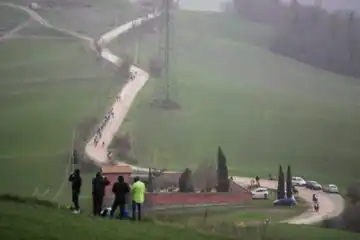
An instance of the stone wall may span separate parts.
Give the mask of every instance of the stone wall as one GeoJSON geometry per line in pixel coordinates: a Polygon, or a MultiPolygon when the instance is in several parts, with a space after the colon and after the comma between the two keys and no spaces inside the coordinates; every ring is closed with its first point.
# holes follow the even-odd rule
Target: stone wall
{"type": "Polygon", "coordinates": [[[230,192],[226,193],[181,193],[177,192],[167,193],[146,193],[146,203],[147,207],[151,208],[171,206],[188,206],[195,205],[218,204],[227,204],[231,205],[238,204],[244,204],[252,199],[252,194],[247,190],[233,182],[231,182],[230,187],[230,192]]]}

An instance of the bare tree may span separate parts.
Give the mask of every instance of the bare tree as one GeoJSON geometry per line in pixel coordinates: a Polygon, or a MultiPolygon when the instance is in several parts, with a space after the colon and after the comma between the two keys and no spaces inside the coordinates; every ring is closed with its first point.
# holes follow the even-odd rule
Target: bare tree
{"type": "Polygon", "coordinates": [[[210,191],[210,189],[215,188],[217,184],[217,175],[215,163],[212,161],[204,161],[199,164],[199,165],[193,174],[193,183],[195,188],[200,189],[203,191],[210,191]]]}

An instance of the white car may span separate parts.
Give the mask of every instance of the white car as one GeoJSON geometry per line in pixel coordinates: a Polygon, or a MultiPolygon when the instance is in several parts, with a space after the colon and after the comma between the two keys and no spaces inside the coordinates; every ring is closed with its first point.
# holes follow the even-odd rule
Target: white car
{"type": "Polygon", "coordinates": [[[305,186],[306,184],[306,182],[303,178],[299,177],[292,177],[292,185],[295,186],[305,186]]]}
{"type": "Polygon", "coordinates": [[[268,199],[269,193],[268,189],[266,188],[258,188],[253,191],[252,192],[252,199],[268,199]]]}
{"type": "Polygon", "coordinates": [[[323,187],[323,191],[329,193],[339,193],[338,187],[336,185],[332,184],[329,184],[323,187]]]}

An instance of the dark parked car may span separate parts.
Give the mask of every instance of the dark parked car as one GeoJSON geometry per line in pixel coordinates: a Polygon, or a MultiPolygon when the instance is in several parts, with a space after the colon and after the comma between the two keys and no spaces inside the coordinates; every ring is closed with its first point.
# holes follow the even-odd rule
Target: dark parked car
{"type": "Polygon", "coordinates": [[[275,200],[273,203],[274,206],[295,206],[297,203],[295,198],[293,197],[291,198],[287,198],[275,200]]]}
{"type": "Polygon", "coordinates": [[[318,183],[315,181],[307,181],[306,184],[306,188],[313,190],[322,190],[322,186],[318,183]]]}

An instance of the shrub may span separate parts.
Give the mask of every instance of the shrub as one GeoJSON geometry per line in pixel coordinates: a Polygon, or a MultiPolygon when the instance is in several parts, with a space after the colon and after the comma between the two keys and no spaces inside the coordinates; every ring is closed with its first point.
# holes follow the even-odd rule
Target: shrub
{"type": "Polygon", "coordinates": [[[357,204],[355,203],[360,202],[360,181],[356,181],[352,183],[348,186],[348,187],[346,195],[349,200],[350,200],[352,204],[357,204]]]}
{"type": "Polygon", "coordinates": [[[182,174],[179,179],[179,191],[182,192],[194,192],[194,189],[192,181],[192,173],[190,169],[188,168],[186,168],[184,172],[182,174]]]}

